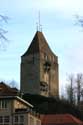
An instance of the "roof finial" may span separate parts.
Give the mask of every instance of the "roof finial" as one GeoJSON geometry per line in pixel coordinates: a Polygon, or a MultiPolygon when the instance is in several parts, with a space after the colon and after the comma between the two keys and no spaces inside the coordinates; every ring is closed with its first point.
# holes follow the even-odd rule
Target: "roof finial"
{"type": "Polygon", "coordinates": [[[36,26],[38,32],[38,23],[36,23],[36,26]]]}
{"type": "Polygon", "coordinates": [[[41,31],[40,32],[42,31],[42,26],[40,20],[41,22],[40,15],[40,10],[38,13],[38,23],[36,23],[37,27],[37,31],[41,31]]]}
{"type": "Polygon", "coordinates": [[[39,10],[38,16],[39,22],[38,20],[39,26],[39,32],[40,30],[40,12],[39,10]]]}

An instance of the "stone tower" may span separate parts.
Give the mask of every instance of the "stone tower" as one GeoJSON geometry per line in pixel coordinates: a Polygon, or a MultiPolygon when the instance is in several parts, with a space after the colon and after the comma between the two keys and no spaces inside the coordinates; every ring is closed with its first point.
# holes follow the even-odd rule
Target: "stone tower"
{"type": "Polygon", "coordinates": [[[21,93],[22,91],[25,95],[25,93],[36,94],[46,96],[58,97],[59,93],[59,87],[58,64],[58,57],[55,55],[54,54],[51,50],[42,32],[38,31],[37,31],[28,49],[21,57],[21,93]]]}

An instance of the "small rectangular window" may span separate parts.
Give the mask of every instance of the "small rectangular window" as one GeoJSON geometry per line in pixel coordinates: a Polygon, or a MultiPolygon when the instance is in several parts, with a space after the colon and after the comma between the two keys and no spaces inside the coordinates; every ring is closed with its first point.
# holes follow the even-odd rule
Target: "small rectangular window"
{"type": "Polygon", "coordinates": [[[3,123],[3,116],[0,116],[0,123],[3,123]]]}
{"type": "Polygon", "coordinates": [[[5,100],[2,100],[2,108],[5,108],[5,100]]]}
{"type": "Polygon", "coordinates": [[[10,123],[10,119],[9,116],[4,116],[4,122],[8,123],[9,121],[10,123]]]}
{"type": "Polygon", "coordinates": [[[7,107],[8,101],[6,100],[0,100],[0,109],[6,109],[7,107]]]}
{"type": "Polygon", "coordinates": [[[18,122],[18,116],[15,116],[15,122],[18,122]]]}
{"type": "Polygon", "coordinates": [[[20,123],[23,123],[24,121],[24,116],[22,114],[20,117],[20,123]]]}

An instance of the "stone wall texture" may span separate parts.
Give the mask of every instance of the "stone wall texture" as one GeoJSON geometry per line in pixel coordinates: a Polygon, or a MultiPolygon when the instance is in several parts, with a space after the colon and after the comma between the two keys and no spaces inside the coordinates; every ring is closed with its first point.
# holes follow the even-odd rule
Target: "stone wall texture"
{"type": "Polygon", "coordinates": [[[20,74],[21,90],[25,95],[25,93],[36,94],[43,95],[49,97],[47,96],[58,97],[59,95],[59,71],[58,58],[51,50],[42,32],[37,31],[27,51],[21,57],[21,70],[20,74]]]}

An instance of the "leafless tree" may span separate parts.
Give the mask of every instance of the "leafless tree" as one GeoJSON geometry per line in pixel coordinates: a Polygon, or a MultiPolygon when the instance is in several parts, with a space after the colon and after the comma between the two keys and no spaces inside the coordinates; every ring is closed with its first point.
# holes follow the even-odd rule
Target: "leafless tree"
{"type": "Polygon", "coordinates": [[[18,83],[14,80],[12,80],[8,82],[10,87],[13,88],[18,88],[18,83]]]}
{"type": "Polygon", "coordinates": [[[77,19],[76,24],[77,24],[83,28],[83,16],[77,15],[75,15],[76,21],[77,19]]]}
{"type": "Polygon", "coordinates": [[[5,23],[8,23],[8,19],[10,19],[6,16],[0,15],[0,48],[5,45],[8,41],[8,39],[6,37],[7,29],[6,31],[4,27],[5,23]]]}
{"type": "Polygon", "coordinates": [[[76,77],[73,75],[68,76],[69,81],[68,79],[69,85],[68,83],[67,88],[66,91],[67,89],[67,94],[69,102],[72,103],[77,103],[78,106],[81,100],[82,98],[83,100],[83,74],[82,73],[78,73],[76,76],[76,77]]]}
{"type": "Polygon", "coordinates": [[[77,103],[79,104],[82,96],[83,86],[83,74],[79,73],[80,74],[77,74],[76,80],[77,86],[76,90],[77,94],[77,103]]]}
{"type": "Polygon", "coordinates": [[[74,84],[74,75],[72,74],[68,76],[68,81],[67,90],[67,94],[68,100],[72,105],[75,101],[74,94],[74,86],[73,88],[74,84]]]}

